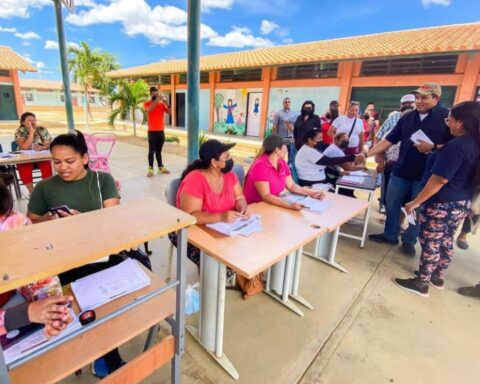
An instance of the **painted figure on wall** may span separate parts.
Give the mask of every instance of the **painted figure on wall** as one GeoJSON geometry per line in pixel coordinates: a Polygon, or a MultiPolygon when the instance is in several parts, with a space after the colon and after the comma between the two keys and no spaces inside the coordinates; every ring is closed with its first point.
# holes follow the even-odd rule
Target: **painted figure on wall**
{"type": "Polygon", "coordinates": [[[227,105],[223,105],[223,109],[227,109],[227,117],[225,122],[227,125],[230,124],[234,124],[234,118],[233,116],[234,108],[238,106],[237,105],[236,102],[234,105],[232,99],[228,99],[227,101],[227,105]]]}
{"type": "Polygon", "coordinates": [[[256,98],[255,100],[253,112],[256,116],[259,112],[259,110],[260,102],[258,98],[256,98]]]}
{"type": "Polygon", "coordinates": [[[221,122],[220,113],[220,109],[222,108],[225,97],[224,96],[222,93],[216,93],[215,95],[214,104],[217,117],[216,122],[219,123],[221,122]]]}

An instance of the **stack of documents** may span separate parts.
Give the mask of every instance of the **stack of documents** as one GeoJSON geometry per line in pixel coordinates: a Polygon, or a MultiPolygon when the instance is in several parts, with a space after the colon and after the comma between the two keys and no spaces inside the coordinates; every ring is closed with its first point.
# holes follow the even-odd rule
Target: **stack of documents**
{"type": "Polygon", "coordinates": [[[361,184],[365,181],[365,177],[370,177],[370,174],[364,171],[353,171],[348,173],[350,174],[348,175],[342,176],[341,181],[341,183],[352,184],[361,184]]]}
{"type": "Polygon", "coordinates": [[[262,231],[261,222],[261,215],[251,215],[248,219],[238,218],[235,222],[231,223],[220,222],[216,223],[206,224],[206,226],[219,232],[225,235],[232,237],[239,235],[248,236],[253,233],[262,231]]]}
{"type": "Polygon", "coordinates": [[[72,309],[70,309],[73,320],[59,335],[49,338],[44,334],[44,327],[42,326],[34,332],[27,336],[16,342],[13,339],[21,336],[19,332],[13,331],[9,332],[6,336],[8,339],[11,334],[12,343],[4,349],[4,358],[7,365],[16,361],[20,358],[50,344],[58,339],[60,339],[73,332],[81,328],[81,324],[72,309]]]}
{"type": "Polygon", "coordinates": [[[111,301],[150,285],[151,280],[136,261],[132,259],[127,259],[118,265],[90,275],[76,281],[71,284],[72,291],[82,311],[94,309],[111,301]]]}
{"type": "Polygon", "coordinates": [[[50,154],[50,150],[48,149],[39,151],[33,150],[21,150],[21,153],[27,155],[33,155],[50,154]]]}
{"type": "Polygon", "coordinates": [[[15,154],[13,154],[2,152],[0,152],[0,159],[6,159],[19,157],[15,154]]]}
{"type": "Polygon", "coordinates": [[[434,144],[430,138],[420,129],[419,130],[415,132],[411,135],[410,140],[414,142],[415,144],[419,144],[420,142],[421,141],[426,142],[432,145],[434,145],[434,144]]]}
{"type": "Polygon", "coordinates": [[[290,193],[283,195],[282,199],[290,203],[298,203],[303,205],[307,209],[314,213],[321,214],[328,210],[332,205],[332,203],[328,201],[324,201],[312,198],[308,196],[290,193]]]}

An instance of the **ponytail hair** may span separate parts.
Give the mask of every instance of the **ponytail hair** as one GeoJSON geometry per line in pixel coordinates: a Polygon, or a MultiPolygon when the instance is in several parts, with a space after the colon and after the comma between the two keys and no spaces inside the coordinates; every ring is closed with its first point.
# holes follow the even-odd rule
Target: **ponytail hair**
{"type": "MultiPolygon", "coordinates": [[[[197,159],[187,166],[187,167],[183,172],[181,176],[181,180],[182,180],[191,172],[195,170],[201,169],[204,170],[209,168],[211,163],[211,158],[207,160],[205,160],[197,159]]],[[[214,159],[218,160],[218,157],[214,159]]]]}
{"type": "MultiPolygon", "coordinates": [[[[472,139],[476,144],[480,151],[480,103],[473,101],[466,101],[457,104],[453,106],[450,112],[450,115],[457,120],[461,120],[464,128],[466,132],[472,139]]],[[[480,186],[480,162],[478,162],[474,173],[472,182],[474,187],[480,186]]]]}
{"type": "MultiPolygon", "coordinates": [[[[50,145],[50,151],[52,151],[55,146],[67,146],[69,147],[82,156],[88,153],[88,149],[85,137],[81,132],[77,130],[73,130],[66,134],[60,135],[54,138],[50,145]]],[[[84,168],[88,169],[88,164],[86,164],[84,168]]]]}
{"type": "Polygon", "coordinates": [[[314,128],[309,130],[301,137],[300,142],[301,143],[300,147],[308,143],[308,140],[313,139],[314,139],[317,134],[321,132],[321,131],[316,128],[314,128]]]}

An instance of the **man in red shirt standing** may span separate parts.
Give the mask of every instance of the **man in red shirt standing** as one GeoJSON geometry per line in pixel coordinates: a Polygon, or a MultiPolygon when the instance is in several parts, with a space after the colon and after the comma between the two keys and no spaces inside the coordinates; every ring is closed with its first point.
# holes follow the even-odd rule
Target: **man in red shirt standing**
{"type": "Polygon", "coordinates": [[[153,164],[155,155],[158,165],[158,174],[168,174],[170,173],[165,167],[162,161],[162,149],[165,141],[164,124],[164,112],[170,114],[170,108],[167,104],[165,99],[159,95],[158,89],[155,87],[150,87],[150,93],[151,99],[144,103],[144,108],[148,115],[148,142],[149,146],[148,155],[148,161],[149,165],[147,175],[147,177],[152,177],[154,174],[153,164]]]}

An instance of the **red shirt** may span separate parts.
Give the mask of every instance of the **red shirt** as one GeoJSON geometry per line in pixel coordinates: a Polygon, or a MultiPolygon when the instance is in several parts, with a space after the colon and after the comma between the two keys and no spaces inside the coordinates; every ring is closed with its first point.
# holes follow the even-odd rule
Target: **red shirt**
{"type": "MultiPolygon", "coordinates": [[[[164,131],[164,112],[168,112],[168,108],[163,102],[159,102],[152,112],[148,112],[148,131],[164,131]]],[[[146,112],[149,107],[153,102],[150,100],[144,103],[144,108],[146,112]]]]}
{"type": "Polygon", "coordinates": [[[327,120],[322,125],[322,139],[325,144],[329,144],[329,145],[333,143],[333,138],[328,135],[328,131],[331,125],[331,122],[327,120]]]}
{"type": "Polygon", "coordinates": [[[234,172],[229,172],[223,175],[223,182],[224,180],[223,190],[219,193],[213,192],[204,174],[199,170],[194,170],[187,175],[181,182],[178,191],[176,204],[178,208],[180,205],[180,198],[182,194],[187,194],[191,196],[202,200],[203,204],[202,209],[203,212],[214,213],[222,213],[231,210],[235,210],[235,198],[234,187],[239,182],[234,172]]]}
{"type": "Polygon", "coordinates": [[[289,167],[285,161],[281,159],[278,160],[277,168],[274,168],[267,155],[264,154],[252,164],[245,181],[244,192],[248,204],[263,201],[255,186],[255,182],[269,182],[270,193],[277,196],[286,188],[286,178],[291,175],[289,167]]]}

